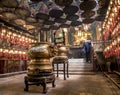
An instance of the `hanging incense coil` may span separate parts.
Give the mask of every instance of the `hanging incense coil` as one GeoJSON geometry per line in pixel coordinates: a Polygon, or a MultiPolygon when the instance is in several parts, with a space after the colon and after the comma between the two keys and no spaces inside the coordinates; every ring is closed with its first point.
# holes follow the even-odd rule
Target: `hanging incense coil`
{"type": "Polygon", "coordinates": [[[61,24],[60,27],[63,28],[69,28],[71,26],[67,24],[61,24]]]}
{"type": "Polygon", "coordinates": [[[73,21],[72,23],[71,21],[71,26],[78,26],[82,24],[82,22],[78,21],[73,21]]]}
{"type": "Polygon", "coordinates": [[[54,18],[59,18],[63,15],[63,11],[59,9],[52,9],[51,11],[50,9],[49,15],[54,18]]]}
{"type": "Polygon", "coordinates": [[[106,14],[107,10],[107,8],[99,8],[97,11],[98,14],[106,14]]]}
{"type": "Polygon", "coordinates": [[[13,22],[14,24],[22,26],[26,24],[26,21],[22,19],[17,19],[13,20],[13,22]]]}
{"type": "Polygon", "coordinates": [[[65,14],[72,15],[73,15],[80,9],[76,6],[72,5],[68,6],[66,6],[63,10],[65,14]]]}
{"type": "Polygon", "coordinates": [[[60,23],[65,23],[66,21],[66,19],[62,18],[59,18],[55,19],[55,22],[60,23]]]}
{"type": "Polygon", "coordinates": [[[42,27],[41,30],[44,31],[49,31],[51,29],[49,28],[42,27]]]}
{"type": "Polygon", "coordinates": [[[6,20],[13,20],[18,18],[16,15],[16,14],[9,12],[3,12],[2,14],[2,18],[6,20]]]}
{"type": "Polygon", "coordinates": [[[41,0],[30,0],[33,2],[39,2],[43,0],[41,0]]]}
{"type": "Polygon", "coordinates": [[[30,23],[36,23],[37,22],[36,18],[32,17],[28,17],[27,19],[26,17],[26,21],[30,23]]]}
{"type": "Polygon", "coordinates": [[[24,26],[27,30],[30,30],[35,29],[35,26],[31,25],[28,25],[28,24],[24,26]]]}
{"type": "Polygon", "coordinates": [[[15,10],[15,14],[19,17],[24,19],[30,16],[30,11],[26,9],[22,8],[18,8],[16,9],[15,10]]]}
{"type": "Polygon", "coordinates": [[[74,0],[54,0],[57,5],[62,6],[66,6],[70,5],[73,1],[74,0]]]}
{"type": "Polygon", "coordinates": [[[78,15],[69,15],[65,18],[68,20],[72,21],[76,21],[79,17],[78,15]]]}
{"type": "Polygon", "coordinates": [[[105,17],[105,15],[100,15],[96,17],[95,20],[98,21],[104,21],[105,17]]]}
{"type": "Polygon", "coordinates": [[[85,24],[93,23],[94,21],[94,19],[85,19],[81,22],[85,24]]]}
{"type": "Polygon", "coordinates": [[[44,13],[37,13],[36,16],[37,19],[46,20],[50,19],[49,18],[49,15],[48,15],[44,13]]]}
{"type": "Polygon", "coordinates": [[[95,11],[86,11],[84,12],[80,15],[84,18],[90,18],[95,15],[95,11]]]}
{"type": "Polygon", "coordinates": [[[52,30],[57,30],[61,27],[53,25],[49,28],[52,30]]]}
{"type": "Polygon", "coordinates": [[[43,24],[48,25],[52,25],[56,22],[49,20],[47,20],[43,22],[43,24]]]}
{"type": "Polygon", "coordinates": [[[97,4],[95,0],[86,0],[80,4],[80,9],[85,11],[94,9],[95,8],[97,4]]]}
{"type": "Polygon", "coordinates": [[[4,12],[3,11],[3,8],[1,6],[0,8],[0,13],[4,12]]]}
{"type": "Polygon", "coordinates": [[[12,8],[17,8],[18,6],[18,1],[16,0],[1,0],[1,4],[5,7],[12,8]]]}

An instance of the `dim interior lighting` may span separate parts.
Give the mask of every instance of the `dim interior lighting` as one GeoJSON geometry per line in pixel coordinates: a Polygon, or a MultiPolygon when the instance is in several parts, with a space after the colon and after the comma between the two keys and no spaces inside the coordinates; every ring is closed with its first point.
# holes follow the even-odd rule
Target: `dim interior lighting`
{"type": "Polygon", "coordinates": [[[63,31],[66,32],[67,32],[67,28],[63,28],[63,31]]]}
{"type": "Polygon", "coordinates": [[[20,52],[19,50],[19,54],[22,54],[21,50],[20,52]]]}
{"type": "Polygon", "coordinates": [[[98,27],[98,31],[101,31],[103,29],[99,28],[98,27]]]}
{"type": "Polygon", "coordinates": [[[26,41],[27,41],[27,38],[23,39],[26,41]]]}
{"type": "Polygon", "coordinates": [[[5,33],[7,31],[4,29],[2,29],[2,32],[5,33]]]}
{"type": "Polygon", "coordinates": [[[5,33],[1,33],[2,37],[4,34],[5,33]]]}
{"type": "Polygon", "coordinates": [[[28,38],[28,42],[29,40],[31,43],[31,39],[28,38]]]}
{"type": "Polygon", "coordinates": [[[18,37],[21,37],[21,35],[18,35],[18,37]]]}
{"type": "Polygon", "coordinates": [[[112,44],[113,45],[114,45],[113,41],[112,44]]]}
{"type": "Polygon", "coordinates": [[[80,30],[78,32],[78,36],[82,36],[82,34],[80,30]]]}
{"type": "Polygon", "coordinates": [[[14,51],[16,55],[18,52],[18,51],[14,51]]]}
{"type": "Polygon", "coordinates": [[[2,50],[4,49],[0,49],[0,52],[4,51],[2,50]]]}
{"type": "Polygon", "coordinates": [[[118,5],[120,5],[120,0],[118,0],[118,5]]]}
{"type": "Polygon", "coordinates": [[[21,52],[24,54],[26,54],[26,52],[21,52]]]}
{"type": "Polygon", "coordinates": [[[59,33],[59,37],[62,37],[62,33],[59,33]]]}
{"type": "Polygon", "coordinates": [[[113,19],[112,18],[108,19],[112,22],[113,19]]]}
{"type": "Polygon", "coordinates": [[[13,36],[16,36],[15,32],[14,34],[13,32],[13,36]]]}
{"type": "Polygon", "coordinates": [[[24,39],[26,37],[23,36],[22,38],[24,39]]]}
{"type": "Polygon", "coordinates": [[[109,13],[108,10],[106,15],[107,17],[109,13]]]}
{"type": "Polygon", "coordinates": [[[11,53],[13,53],[13,50],[11,50],[11,53]]]}
{"type": "Polygon", "coordinates": [[[116,15],[113,13],[111,13],[112,17],[114,17],[116,15]]]}
{"type": "MultiPolygon", "coordinates": [[[[110,21],[108,21],[108,25],[112,24],[110,22],[110,21]]],[[[107,27],[108,27],[108,26],[107,25],[107,27]]]]}
{"type": "Polygon", "coordinates": [[[85,35],[86,36],[87,36],[86,32],[85,35]]]}
{"type": "Polygon", "coordinates": [[[10,32],[7,34],[11,35],[13,33],[10,32]]]}
{"type": "Polygon", "coordinates": [[[88,31],[86,30],[88,30],[88,25],[84,25],[84,30],[88,31]]]}
{"type": "Polygon", "coordinates": [[[113,4],[113,0],[111,0],[110,3],[111,6],[113,4]]]}
{"type": "Polygon", "coordinates": [[[75,30],[78,31],[80,29],[77,27],[75,27],[75,30]]]}
{"type": "Polygon", "coordinates": [[[34,42],[34,40],[31,41],[34,42]]]}
{"type": "Polygon", "coordinates": [[[109,6],[108,11],[109,14],[109,10],[111,9],[109,6]]]}
{"type": "Polygon", "coordinates": [[[7,53],[9,51],[6,49],[5,48],[4,53],[7,53]]]}
{"type": "Polygon", "coordinates": [[[120,42],[120,37],[118,37],[118,42],[120,42]]]}
{"type": "Polygon", "coordinates": [[[116,5],[113,9],[113,12],[117,12],[117,8],[116,5]]]}
{"type": "Polygon", "coordinates": [[[116,45],[116,40],[114,40],[114,45],[116,45]]]}
{"type": "Polygon", "coordinates": [[[108,45],[107,49],[109,50],[110,48],[108,45]]]}
{"type": "Polygon", "coordinates": [[[110,49],[112,49],[112,45],[110,45],[110,49]]]}
{"type": "Polygon", "coordinates": [[[25,23],[23,26],[24,27],[26,27],[25,23]]]}

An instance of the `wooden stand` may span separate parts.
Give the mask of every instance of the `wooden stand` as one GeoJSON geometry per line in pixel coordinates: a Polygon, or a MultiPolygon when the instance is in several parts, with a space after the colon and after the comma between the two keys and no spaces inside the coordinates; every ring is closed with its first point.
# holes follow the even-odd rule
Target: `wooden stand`
{"type": "Polygon", "coordinates": [[[46,93],[47,91],[46,87],[47,83],[52,83],[52,87],[55,87],[55,77],[53,73],[52,75],[43,77],[35,77],[25,76],[24,79],[25,86],[24,91],[28,91],[29,90],[29,86],[32,85],[34,85],[39,86],[39,85],[43,86],[43,93],[46,93]]]}
{"type": "Polygon", "coordinates": [[[66,73],[67,75],[67,79],[69,77],[68,68],[69,67],[68,60],[62,61],[64,60],[59,60],[61,61],[53,61],[52,63],[53,67],[53,71],[55,71],[55,67],[54,66],[56,63],[57,67],[56,69],[57,73],[57,78],[59,75],[59,71],[62,71],[60,70],[59,69],[59,64],[62,64],[63,66],[63,70],[62,70],[64,74],[64,80],[66,80],[66,73]]]}

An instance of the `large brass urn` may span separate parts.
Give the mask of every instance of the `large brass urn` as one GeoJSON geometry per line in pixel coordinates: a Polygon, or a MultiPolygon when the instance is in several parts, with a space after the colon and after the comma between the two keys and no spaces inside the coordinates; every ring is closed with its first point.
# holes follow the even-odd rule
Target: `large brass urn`
{"type": "Polygon", "coordinates": [[[67,55],[68,51],[68,47],[64,46],[60,46],[59,48],[58,46],[58,56],[55,57],[55,60],[60,60],[65,61],[63,60],[68,60],[68,56],[67,55]]]}
{"type": "Polygon", "coordinates": [[[43,92],[46,93],[46,83],[51,82],[53,87],[55,86],[54,84],[55,78],[53,72],[52,64],[50,62],[50,58],[54,56],[55,53],[53,47],[50,43],[45,42],[41,42],[39,43],[32,43],[30,46],[28,54],[30,59],[30,62],[28,68],[27,76],[25,78],[25,84],[26,86],[25,91],[28,91],[28,85],[31,85],[31,83],[36,85],[40,85],[40,83],[43,87],[43,92]]]}
{"type": "Polygon", "coordinates": [[[66,73],[68,78],[69,76],[68,71],[68,67],[69,63],[68,62],[68,58],[67,54],[69,49],[67,48],[69,47],[63,46],[58,46],[58,55],[54,57],[52,62],[53,68],[54,71],[55,69],[54,68],[54,64],[58,65],[57,66],[57,78],[59,74],[58,72],[59,70],[59,64],[62,64],[63,68],[62,66],[63,69],[59,71],[63,71],[64,76],[64,80],[66,80],[66,73]]]}
{"type": "Polygon", "coordinates": [[[66,56],[68,51],[68,47],[64,46],[60,46],[59,48],[58,46],[58,55],[61,56],[66,56]]]}
{"type": "Polygon", "coordinates": [[[63,46],[59,46],[58,49],[58,55],[54,57],[53,61],[56,62],[60,62],[68,60],[68,58],[67,54],[69,49],[67,48],[69,47],[63,46]]]}
{"type": "Polygon", "coordinates": [[[50,57],[52,57],[51,50],[51,45],[48,43],[42,42],[44,43],[32,43],[29,50],[29,56],[31,60],[30,61],[30,65],[28,67],[28,74],[27,72],[28,76],[38,76],[36,77],[40,76],[39,77],[50,75],[53,71],[52,70],[52,65],[50,63],[50,57]]]}

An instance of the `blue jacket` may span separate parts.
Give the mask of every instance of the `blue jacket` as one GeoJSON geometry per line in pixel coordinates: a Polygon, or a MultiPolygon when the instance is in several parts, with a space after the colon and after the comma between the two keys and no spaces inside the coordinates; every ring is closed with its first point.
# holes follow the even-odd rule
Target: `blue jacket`
{"type": "Polygon", "coordinates": [[[84,42],[83,48],[84,48],[85,53],[87,53],[91,51],[91,43],[89,42],[84,42]]]}

